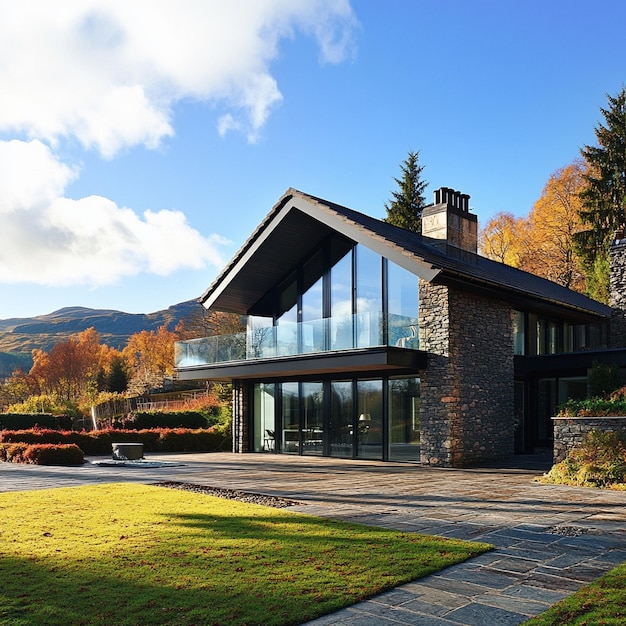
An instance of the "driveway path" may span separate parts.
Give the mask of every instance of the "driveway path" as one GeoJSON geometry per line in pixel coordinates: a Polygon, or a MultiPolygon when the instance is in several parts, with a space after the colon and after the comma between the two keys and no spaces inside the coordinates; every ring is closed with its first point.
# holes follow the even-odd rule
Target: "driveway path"
{"type": "Polygon", "coordinates": [[[178,455],[149,455],[149,459],[179,462],[183,465],[154,468],[104,467],[89,463],[79,468],[28,466],[0,463],[0,491],[25,490],[122,481],[149,483],[168,479],[294,498],[303,504],[290,509],[321,516],[404,530],[487,542],[496,546],[496,550],[309,623],[313,626],[339,625],[346,626],[411,625],[416,626],[510,626],[521,623],[626,560],[626,493],[546,485],[532,482],[541,471],[502,468],[468,469],[438,469],[407,464],[274,455],[217,453],[178,455]]]}

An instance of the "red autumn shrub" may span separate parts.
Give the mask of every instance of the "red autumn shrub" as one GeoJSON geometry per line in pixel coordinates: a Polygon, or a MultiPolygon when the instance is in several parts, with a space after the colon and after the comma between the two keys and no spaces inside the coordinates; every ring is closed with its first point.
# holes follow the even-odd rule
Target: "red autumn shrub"
{"type": "MultiPolygon", "coordinates": [[[[94,456],[111,454],[113,443],[143,443],[145,452],[203,452],[229,450],[231,446],[231,438],[230,431],[212,427],[207,429],[187,429],[183,428],[169,429],[120,430],[110,429],[95,431],[58,431],[43,429],[38,430],[8,431],[0,431],[0,447],[11,444],[34,445],[74,445],[86,455],[94,456]]],[[[4,460],[1,456],[7,452],[0,452],[0,460],[4,460]]]]}
{"type": "Polygon", "coordinates": [[[34,444],[27,447],[23,454],[24,462],[39,465],[70,466],[76,466],[84,464],[84,455],[82,450],[74,444],[64,444],[60,445],[48,444],[34,444]]]}

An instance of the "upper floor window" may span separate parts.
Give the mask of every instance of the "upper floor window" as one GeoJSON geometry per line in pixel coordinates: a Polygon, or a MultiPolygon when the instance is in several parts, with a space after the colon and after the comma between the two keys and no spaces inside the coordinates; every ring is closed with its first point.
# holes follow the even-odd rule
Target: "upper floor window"
{"type": "Polygon", "coordinates": [[[513,320],[514,355],[549,355],[607,348],[607,327],[606,323],[588,324],[572,324],[563,320],[540,318],[534,314],[520,311],[514,311],[513,320]]]}
{"type": "Polygon", "coordinates": [[[265,323],[260,323],[259,316],[249,316],[249,327],[275,326],[285,350],[293,350],[291,344],[297,343],[299,352],[316,352],[325,349],[335,350],[388,344],[417,348],[418,277],[366,247],[334,235],[318,250],[293,271],[290,276],[262,299],[263,305],[254,308],[274,311],[273,316],[265,318],[265,323]]]}

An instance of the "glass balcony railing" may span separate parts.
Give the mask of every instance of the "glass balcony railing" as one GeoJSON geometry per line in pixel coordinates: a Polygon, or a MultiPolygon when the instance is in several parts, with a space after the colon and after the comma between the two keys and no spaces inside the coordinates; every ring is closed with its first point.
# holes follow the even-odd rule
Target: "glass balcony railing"
{"type": "Polygon", "coordinates": [[[220,335],[178,342],[175,346],[175,367],[181,368],[241,361],[248,361],[286,356],[381,346],[386,345],[412,349],[419,349],[417,318],[394,315],[385,316],[380,313],[365,313],[355,315],[323,319],[308,322],[280,324],[276,326],[252,328],[245,332],[227,335],[220,335]]]}

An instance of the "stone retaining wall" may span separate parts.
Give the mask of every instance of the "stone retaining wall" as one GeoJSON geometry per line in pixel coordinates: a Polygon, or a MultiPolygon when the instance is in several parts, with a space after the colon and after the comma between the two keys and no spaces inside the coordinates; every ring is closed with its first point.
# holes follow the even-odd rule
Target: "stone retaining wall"
{"type": "Polygon", "coordinates": [[[593,430],[599,430],[605,432],[620,432],[626,434],[626,416],[622,417],[553,417],[554,429],[554,463],[558,463],[564,460],[570,450],[583,441],[587,433],[593,430]]]}

